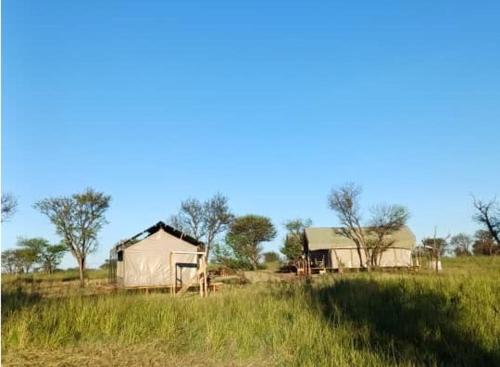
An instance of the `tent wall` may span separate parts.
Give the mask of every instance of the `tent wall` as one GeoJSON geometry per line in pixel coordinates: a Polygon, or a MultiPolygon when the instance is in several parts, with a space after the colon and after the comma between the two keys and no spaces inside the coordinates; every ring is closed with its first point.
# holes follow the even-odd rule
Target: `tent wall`
{"type": "MultiPolygon", "coordinates": [[[[379,265],[382,267],[407,267],[412,266],[411,250],[407,249],[390,248],[384,251],[379,259],[379,265]]],[[[359,255],[357,249],[353,248],[348,249],[334,249],[329,250],[332,267],[334,269],[338,269],[340,260],[342,268],[361,268],[359,255]]],[[[362,251],[361,255],[363,262],[366,262],[366,257],[364,251],[362,251]]]]}
{"type": "Polygon", "coordinates": [[[123,261],[117,261],[116,266],[116,278],[117,284],[123,285],[124,272],[123,261]]]}
{"type": "MultiPolygon", "coordinates": [[[[330,249],[330,255],[332,266],[335,269],[339,268],[339,261],[342,268],[361,268],[360,260],[359,255],[356,249],[334,249],[336,250],[330,249]]],[[[362,258],[364,263],[366,261],[366,257],[363,250],[362,252],[362,258]]]]}
{"type": "MultiPolygon", "coordinates": [[[[123,285],[127,287],[150,286],[167,286],[175,284],[175,269],[170,268],[170,255],[172,251],[196,251],[197,247],[186,242],[160,229],[155,233],[143,240],[137,243],[132,245],[124,250],[122,265],[123,267],[123,285]]],[[[177,267],[177,277],[181,282],[186,282],[196,275],[197,254],[174,254],[172,258],[175,263],[179,263],[190,264],[195,267],[177,267]]],[[[118,279],[121,273],[118,271],[118,279]]]]}
{"type": "Polygon", "coordinates": [[[412,258],[411,254],[412,254],[411,250],[405,249],[393,248],[389,248],[381,254],[381,256],[379,259],[379,265],[382,267],[407,267],[412,266],[412,258]]]}

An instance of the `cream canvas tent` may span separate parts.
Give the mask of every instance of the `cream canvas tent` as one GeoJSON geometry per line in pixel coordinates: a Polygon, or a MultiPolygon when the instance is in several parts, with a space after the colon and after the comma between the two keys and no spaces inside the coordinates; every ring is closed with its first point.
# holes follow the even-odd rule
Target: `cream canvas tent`
{"type": "MultiPolygon", "coordinates": [[[[305,256],[314,264],[327,269],[352,268],[360,268],[360,259],[356,245],[352,240],[343,236],[338,228],[324,227],[322,228],[309,228],[305,229],[305,240],[303,247],[305,256]]],[[[414,235],[408,227],[404,227],[399,230],[388,237],[388,241],[392,241],[392,245],[381,254],[379,258],[379,265],[382,267],[408,267],[412,266],[412,251],[416,243],[416,239],[414,235]]],[[[366,261],[364,252],[362,250],[362,261],[366,261]]],[[[367,229],[364,229],[366,235],[370,236],[367,229]]]]}
{"type": "Polygon", "coordinates": [[[199,256],[195,252],[202,253],[204,244],[160,221],[157,224],[134,236],[128,240],[119,242],[110,252],[110,277],[112,281],[121,286],[128,287],[154,287],[178,285],[182,285],[188,282],[196,276],[199,265],[199,256]]]}

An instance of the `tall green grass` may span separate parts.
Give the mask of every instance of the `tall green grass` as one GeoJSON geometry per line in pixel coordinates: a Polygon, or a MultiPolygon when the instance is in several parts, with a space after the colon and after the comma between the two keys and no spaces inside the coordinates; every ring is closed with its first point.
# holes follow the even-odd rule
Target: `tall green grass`
{"type": "Polygon", "coordinates": [[[27,293],[21,288],[5,291],[2,298],[2,346],[5,364],[14,363],[22,355],[49,350],[62,356],[62,360],[77,348],[91,360],[102,351],[115,350],[113,357],[126,362],[126,356],[148,366],[154,353],[177,360],[190,356],[201,365],[211,360],[214,365],[355,366],[420,365],[481,366],[500,365],[500,287],[495,266],[490,271],[471,276],[459,271],[455,274],[434,275],[386,274],[354,274],[319,278],[315,280],[281,284],[263,284],[229,288],[204,300],[193,295],[175,299],[166,294],[124,294],[46,298],[27,293]]]}

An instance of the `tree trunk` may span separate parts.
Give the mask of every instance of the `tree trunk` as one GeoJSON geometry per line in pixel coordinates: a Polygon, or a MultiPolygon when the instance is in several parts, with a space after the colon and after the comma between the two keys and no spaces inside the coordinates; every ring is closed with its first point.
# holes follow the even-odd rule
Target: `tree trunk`
{"type": "Polygon", "coordinates": [[[362,268],[366,267],[365,266],[363,262],[363,258],[361,250],[361,245],[362,244],[356,243],[357,247],[357,250],[360,261],[360,267],[362,268]]]}
{"type": "Polygon", "coordinates": [[[84,276],[85,266],[85,258],[83,257],[78,259],[79,267],[80,286],[82,288],[86,287],[85,286],[84,276]]]}

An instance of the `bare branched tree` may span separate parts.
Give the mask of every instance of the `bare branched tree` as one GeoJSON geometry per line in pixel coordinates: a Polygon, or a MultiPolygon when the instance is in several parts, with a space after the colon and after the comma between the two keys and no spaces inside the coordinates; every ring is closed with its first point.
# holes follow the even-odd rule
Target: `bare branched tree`
{"type": "Polygon", "coordinates": [[[498,245],[500,245],[500,207],[495,198],[489,201],[484,201],[477,199],[473,196],[473,204],[476,210],[476,214],[473,216],[474,220],[480,224],[484,225],[498,245]]]}
{"type": "Polygon", "coordinates": [[[205,242],[207,254],[208,255],[213,244],[218,236],[227,230],[234,217],[229,208],[228,203],[228,198],[219,193],[204,202],[191,198],[186,200],[181,203],[181,207],[178,214],[170,217],[169,222],[172,226],[182,231],[200,241],[205,242]]]}
{"type": "Polygon", "coordinates": [[[111,197],[89,188],[82,193],[72,195],[71,197],[60,197],[44,199],[36,203],[34,207],[47,216],[56,228],[56,233],[62,237],[63,243],[77,260],[80,272],[80,285],[84,288],[84,275],[87,256],[96,250],[98,245],[97,238],[98,233],[106,222],[105,213],[109,206],[111,197]]]}
{"type": "Polygon", "coordinates": [[[7,220],[12,217],[15,213],[17,208],[17,200],[15,196],[9,193],[6,193],[1,195],[1,221],[3,222],[7,220]]]}
{"type": "Polygon", "coordinates": [[[406,207],[398,205],[378,205],[372,209],[372,216],[369,227],[370,238],[367,240],[367,244],[370,254],[371,266],[378,266],[379,261],[384,251],[385,251],[394,244],[394,239],[390,239],[390,235],[396,232],[406,225],[409,217],[409,212],[406,207]]]}
{"type": "Polygon", "coordinates": [[[456,256],[467,256],[472,254],[471,249],[473,243],[473,239],[468,235],[464,233],[460,233],[450,238],[450,245],[452,246],[456,256]]]}
{"type": "Polygon", "coordinates": [[[204,205],[198,199],[190,198],[182,202],[181,201],[181,206],[178,214],[173,216],[169,219],[169,223],[174,227],[200,241],[201,241],[205,234],[203,226],[204,218],[204,205]]]}
{"type": "Polygon", "coordinates": [[[366,244],[365,234],[361,226],[361,218],[359,200],[361,192],[361,188],[353,183],[349,183],[336,189],[333,189],[328,199],[329,207],[337,213],[338,219],[342,227],[339,230],[340,234],[350,239],[355,243],[360,261],[361,268],[369,268],[368,258],[369,258],[368,250],[366,244]],[[365,256],[363,259],[363,253],[365,256]]]}

